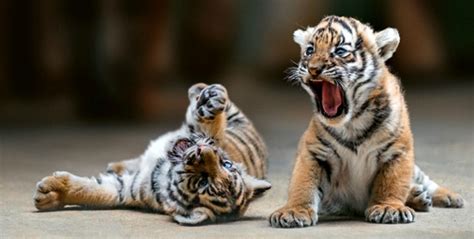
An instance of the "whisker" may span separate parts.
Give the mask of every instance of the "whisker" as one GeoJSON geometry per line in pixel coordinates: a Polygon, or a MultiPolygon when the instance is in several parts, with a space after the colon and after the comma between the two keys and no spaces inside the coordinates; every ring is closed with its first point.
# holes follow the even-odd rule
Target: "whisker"
{"type": "Polygon", "coordinates": [[[287,81],[291,84],[297,86],[295,85],[299,85],[301,80],[302,76],[300,69],[301,68],[294,66],[296,67],[290,67],[286,70],[285,71],[286,76],[285,79],[287,81]]]}

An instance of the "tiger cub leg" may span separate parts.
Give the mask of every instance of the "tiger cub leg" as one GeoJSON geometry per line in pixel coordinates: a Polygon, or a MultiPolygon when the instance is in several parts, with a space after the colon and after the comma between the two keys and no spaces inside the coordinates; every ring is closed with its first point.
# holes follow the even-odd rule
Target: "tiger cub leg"
{"type": "Polygon", "coordinates": [[[191,103],[188,108],[187,117],[187,122],[208,135],[214,137],[218,140],[223,137],[226,126],[226,117],[224,112],[229,102],[226,88],[219,84],[205,85],[207,84],[199,83],[194,85],[189,89],[188,94],[191,103]]]}
{"type": "Polygon", "coordinates": [[[54,172],[52,176],[47,176],[37,183],[36,191],[34,196],[34,200],[36,208],[41,211],[50,210],[55,210],[60,209],[67,205],[77,205],[104,208],[110,208],[125,204],[123,197],[126,186],[130,183],[127,180],[117,175],[112,174],[102,175],[98,178],[89,178],[76,176],[68,172],[60,172],[54,172]]]}
{"type": "Polygon", "coordinates": [[[321,195],[318,192],[318,187],[321,177],[322,171],[316,160],[312,159],[307,150],[304,150],[297,158],[293,171],[289,189],[288,201],[287,201],[286,205],[272,213],[269,218],[269,222],[272,227],[283,228],[303,227],[316,225],[318,218],[318,209],[321,195]]]}
{"type": "Polygon", "coordinates": [[[387,162],[381,167],[374,180],[371,193],[371,197],[369,201],[369,205],[365,213],[367,221],[374,223],[409,223],[414,221],[415,214],[413,209],[405,205],[406,200],[410,189],[413,166],[413,158],[408,158],[411,153],[407,153],[404,157],[400,156],[387,162]]]}
{"type": "Polygon", "coordinates": [[[432,181],[416,164],[414,168],[413,181],[414,184],[411,190],[406,204],[411,207],[418,211],[428,211],[430,206],[441,207],[445,207],[458,208],[463,207],[464,203],[463,198],[459,194],[455,193],[444,187],[440,186],[433,181],[432,181]]]}
{"type": "Polygon", "coordinates": [[[124,160],[116,162],[112,162],[108,164],[106,171],[108,173],[114,173],[118,175],[122,175],[126,172],[130,174],[132,174],[138,171],[140,166],[141,159],[139,156],[139,158],[124,160]]]}

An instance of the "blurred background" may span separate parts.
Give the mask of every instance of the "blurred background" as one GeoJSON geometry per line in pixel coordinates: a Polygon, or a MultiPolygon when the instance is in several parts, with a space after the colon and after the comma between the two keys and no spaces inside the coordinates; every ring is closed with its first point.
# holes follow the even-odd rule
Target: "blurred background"
{"type": "Polygon", "coordinates": [[[284,80],[284,70],[299,58],[299,48],[292,40],[292,33],[295,29],[315,25],[323,16],[332,14],[352,16],[369,23],[377,30],[390,26],[399,29],[402,44],[389,64],[393,72],[400,76],[406,88],[430,89],[455,84],[473,88],[472,56],[474,52],[474,1],[384,0],[333,0],[265,1],[243,0],[151,1],[95,0],[67,1],[57,0],[25,1],[3,0],[0,5],[0,122],[3,126],[28,124],[39,125],[69,122],[150,122],[171,121],[182,118],[187,103],[186,90],[194,82],[221,83],[230,88],[232,97],[246,105],[241,108],[259,108],[258,97],[269,102],[259,107],[268,107],[279,102],[264,96],[294,92],[284,80]]]}

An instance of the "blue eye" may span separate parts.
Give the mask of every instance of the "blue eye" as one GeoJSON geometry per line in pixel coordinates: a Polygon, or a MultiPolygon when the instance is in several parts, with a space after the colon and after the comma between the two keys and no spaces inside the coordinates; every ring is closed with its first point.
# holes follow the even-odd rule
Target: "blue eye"
{"type": "Polygon", "coordinates": [[[313,54],[314,52],[314,47],[312,46],[308,46],[306,49],[305,54],[308,56],[313,54]]]}
{"type": "Polygon", "coordinates": [[[208,180],[207,177],[203,177],[203,179],[202,177],[198,184],[198,187],[204,187],[208,184],[208,180]]]}
{"type": "Polygon", "coordinates": [[[344,49],[346,48],[339,47],[337,49],[336,47],[335,53],[336,55],[341,56],[346,55],[344,54],[348,53],[348,50],[344,49]]]}
{"type": "Polygon", "coordinates": [[[225,161],[223,164],[224,167],[228,169],[232,168],[233,165],[232,162],[228,161],[225,161]]]}

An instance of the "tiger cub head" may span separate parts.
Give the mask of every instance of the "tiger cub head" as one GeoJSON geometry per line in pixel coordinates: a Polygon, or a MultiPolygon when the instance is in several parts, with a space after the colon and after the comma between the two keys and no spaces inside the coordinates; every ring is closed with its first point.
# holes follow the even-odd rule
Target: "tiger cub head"
{"type": "Polygon", "coordinates": [[[400,38],[397,29],[389,28],[375,33],[371,27],[352,18],[333,16],[327,16],[317,26],[296,30],[293,34],[293,39],[301,48],[301,58],[297,66],[289,69],[288,79],[294,83],[301,86],[309,93],[316,108],[316,114],[320,120],[330,125],[337,125],[349,122],[355,113],[360,110],[361,105],[369,95],[371,90],[377,86],[380,74],[385,67],[385,61],[391,58],[399,43],[400,38]]]}
{"type": "Polygon", "coordinates": [[[178,206],[173,216],[175,221],[181,224],[188,225],[195,225],[210,222],[234,220],[243,215],[251,201],[263,195],[265,191],[271,188],[271,184],[264,180],[248,175],[241,164],[234,163],[223,150],[216,146],[213,139],[200,135],[194,135],[189,139],[182,139],[177,141],[172,153],[175,161],[179,160],[181,162],[180,167],[176,167],[176,174],[178,177],[174,179],[172,183],[176,186],[170,194],[174,194],[178,206]]]}

